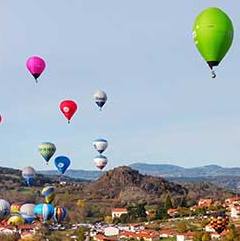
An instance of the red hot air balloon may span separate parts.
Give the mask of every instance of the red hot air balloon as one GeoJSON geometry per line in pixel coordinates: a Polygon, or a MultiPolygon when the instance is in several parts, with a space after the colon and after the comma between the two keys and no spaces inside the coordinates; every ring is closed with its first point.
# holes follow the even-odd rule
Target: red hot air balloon
{"type": "Polygon", "coordinates": [[[69,124],[70,122],[70,121],[73,116],[77,110],[77,105],[74,101],[70,100],[65,100],[60,103],[60,109],[61,111],[67,119],[68,121],[69,124]]]}
{"type": "Polygon", "coordinates": [[[2,123],[2,116],[0,114],[0,123],[2,123]]]}
{"type": "Polygon", "coordinates": [[[32,74],[36,81],[37,82],[38,77],[41,75],[44,70],[46,66],[46,64],[44,60],[40,57],[36,56],[33,56],[29,58],[28,59],[26,63],[27,68],[31,74],[32,74]]]}

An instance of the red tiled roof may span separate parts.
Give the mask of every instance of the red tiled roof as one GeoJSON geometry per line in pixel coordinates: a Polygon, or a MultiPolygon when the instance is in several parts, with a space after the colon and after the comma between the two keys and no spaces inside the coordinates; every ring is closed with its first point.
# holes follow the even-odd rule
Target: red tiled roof
{"type": "Polygon", "coordinates": [[[125,208],[114,208],[113,207],[112,212],[127,212],[127,209],[125,208]]]}

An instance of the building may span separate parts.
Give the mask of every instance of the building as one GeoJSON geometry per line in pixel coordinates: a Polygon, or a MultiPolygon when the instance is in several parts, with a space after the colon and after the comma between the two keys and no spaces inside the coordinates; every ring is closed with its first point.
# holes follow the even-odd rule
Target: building
{"type": "Polygon", "coordinates": [[[230,208],[230,214],[231,218],[235,219],[239,219],[240,217],[240,205],[231,205],[230,208]]]}
{"type": "Polygon", "coordinates": [[[113,209],[112,210],[112,219],[116,218],[120,218],[121,215],[129,213],[128,212],[126,208],[115,208],[113,209]]]}
{"type": "Polygon", "coordinates": [[[176,217],[179,213],[178,209],[168,209],[167,212],[170,217],[176,217]]]}
{"type": "Polygon", "coordinates": [[[213,203],[213,200],[211,199],[200,199],[198,203],[198,207],[202,208],[206,207],[210,207],[213,203]]]}
{"type": "Polygon", "coordinates": [[[239,196],[236,196],[229,198],[225,200],[225,205],[227,206],[231,206],[231,205],[240,203],[240,197],[239,196]]]}
{"type": "Polygon", "coordinates": [[[190,232],[186,232],[188,233],[180,234],[179,234],[176,236],[176,240],[179,241],[192,241],[194,237],[194,233],[190,232]]]}
{"type": "Polygon", "coordinates": [[[153,230],[142,230],[144,231],[132,232],[124,231],[120,233],[119,238],[122,239],[129,239],[131,238],[139,240],[150,241],[158,241],[160,237],[159,234],[160,233],[153,230]]]}

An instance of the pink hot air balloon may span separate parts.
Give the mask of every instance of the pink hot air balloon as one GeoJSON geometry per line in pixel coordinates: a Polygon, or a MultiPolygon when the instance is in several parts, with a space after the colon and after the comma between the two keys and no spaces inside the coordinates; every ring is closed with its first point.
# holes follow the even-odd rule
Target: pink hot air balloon
{"type": "Polygon", "coordinates": [[[38,76],[39,77],[41,75],[44,70],[46,66],[45,62],[41,57],[35,56],[33,56],[29,58],[28,59],[26,63],[26,65],[28,69],[35,79],[37,83],[38,76]]]}

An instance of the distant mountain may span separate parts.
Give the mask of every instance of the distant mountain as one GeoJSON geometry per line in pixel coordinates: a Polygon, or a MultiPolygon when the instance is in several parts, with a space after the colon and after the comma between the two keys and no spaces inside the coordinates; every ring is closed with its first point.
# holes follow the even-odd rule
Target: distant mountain
{"type": "MultiPolygon", "coordinates": [[[[141,174],[145,174],[153,176],[170,177],[196,178],[199,177],[203,178],[204,177],[218,177],[222,176],[229,177],[240,177],[240,168],[224,168],[220,166],[216,165],[209,165],[200,167],[190,168],[186,168],[175,165],[165,164],[153,164],[139,163],[135,163],[128,166],[133,169],[138,170],[141,174]]],[[[68,170],[64,175],[73,178],[89,180],[95,180],[102,176],[105,172],[86,170],[68,170]]],[[[49,170],[51,171],[39,171],[39,173],[49,176],[54,175],[58,175],[58,171],[49,170]]]]}
{"type": "MultiPolygon", "coordinates": [[[[97,171],[85,170],[76,170],[70,169],[69,171],[68,169],[64,175],[65,176],[72,178],[78,179],[89,180],[95,180],[99,178],[100,176],[104,174],[104,172],[97,171]]],[[[42,170],[37,172],[40,174],[42,174],[48,176],[56,176],[60,174],[57,171],[53,170],[42,170]]]]}
{"type": "Polygon", "coordinates": [[[225,176],[239,176],[240,178],[240,168],[224,168],[220,166],[216,165],[209,165],[200,167],[192,168],[185,168],[178,166],[175,165],[157,164],[135,163],[130,165],[130,167],[134,169],[139,171],[140,173],[149,175],[167,177],[207,177],[212,176],[210,177],[225,176]]]}

